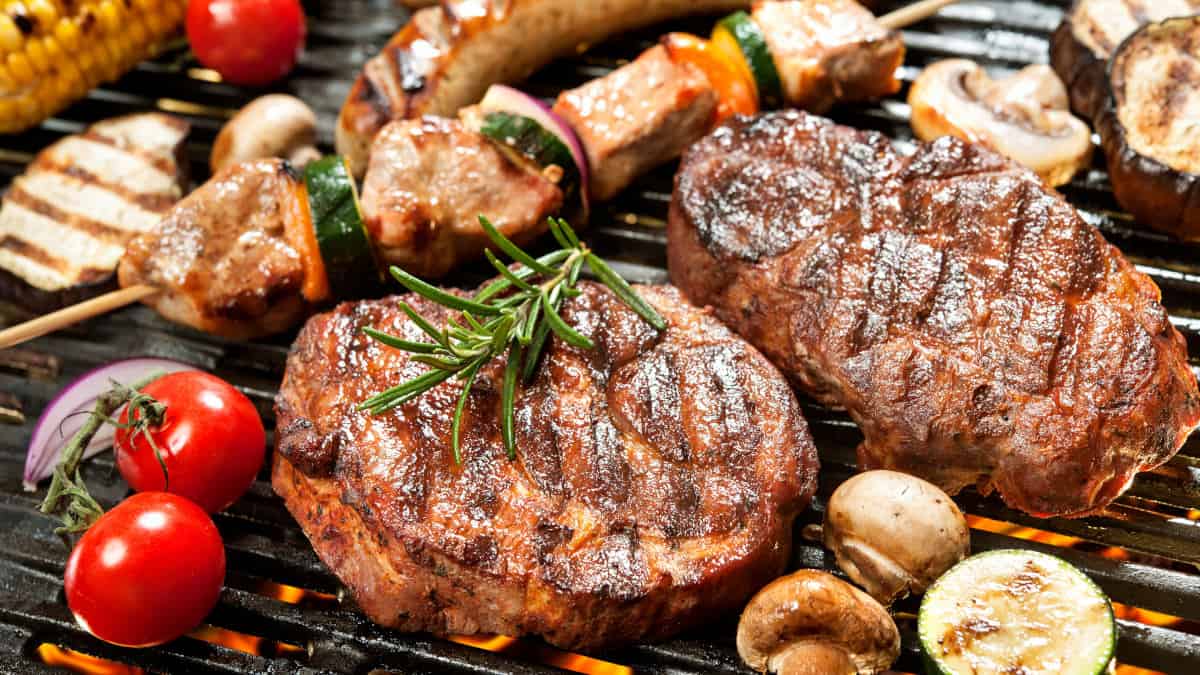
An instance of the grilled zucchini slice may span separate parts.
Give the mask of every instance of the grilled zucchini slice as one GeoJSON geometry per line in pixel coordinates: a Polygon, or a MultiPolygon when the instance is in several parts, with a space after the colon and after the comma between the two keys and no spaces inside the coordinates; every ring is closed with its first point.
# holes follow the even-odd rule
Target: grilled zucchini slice
{"type": "Polygon", "coordinates": [[[773,57],[761,29],[750,15],[744,11],[738,11],[722,19],[715,28],[712,37],[713,44],[719,49],[733,51],[730,46],[735,45],[740,56],[746,65],[756,85],[760,109],[765,110],[779,109],[783,104],[783,94],[782,83],[773,57]]]}
{"type": "Polygon", "coordinates": [[[308,164],[304,173],[304,178],[312,221],[330,289],[335,298],[342,299],[369,297],[380,288],[382,277],[365,224],[354,181],[344,158],[335,155],[322,158],[308,164]]]}
{"type": "Polygon", "coordinates": [[[1114,657],[1117,632],[1111,604],[1102,591],[1081,571],[1058,557],[1027,550],[995,550],[972,556],[952,568],[928,590],[921,605],[918,619],[919,637],[930,673],[941,675],[979,675],[1015,673],[1030,675],[1098,675],[1108,672],[1114,657]]]}

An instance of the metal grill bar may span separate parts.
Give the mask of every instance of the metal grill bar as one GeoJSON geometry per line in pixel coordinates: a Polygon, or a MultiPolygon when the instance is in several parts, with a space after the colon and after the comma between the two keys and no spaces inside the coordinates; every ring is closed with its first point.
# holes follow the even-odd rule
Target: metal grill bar
{"type": "MultiPolygon", "coordinates": [[[[0,427],[0,520],[6,532],[0,566],[0,672],[49,673],[32,655],[43,641],[155,671],[201,673],[282,672],[358,673],[381,668],[407,672],[548,673],[554,668],[423,636],[403,635],[374,626],[345,601],[335,607],[288,604],[258,592],[265,580],[336,595],[339,581],[323,567],[263,476],[244,499],[215,519],[228,547],[229,585],[210,621],[221,627],[305,648],[292,658],[250,654],[189,638],[152,650],[126,650],[96,642],[74,624],[61,599],[61,577],[65,554],[48,521],[35,513],[36,497],[20,491],[19,476],[30,427],[0,427]]],[[[1134,551],[1133,563],[979,530],[972,533],[976,550],[1020,546],[1056,553],[1085,569],[1118,602],[1198,622],[1200,615],[1200,527],[1180,514],[1200,507],[1200,438],[1164,467],[1139,477],[1130,491],[1102,516],[1084,520],[1034,519],[971,492],[958,500],[970,513],[1134,551]]],[[[164,356],[196,363],[237,384],[272,423],[271,401],[283,369],[289,337],[252,344],[226,342],[166,323],[146,308],[131,308],[32,343],[31,352],[53,355],[59,371],[52,379],[0,357],[0,391],[16,393],[27,415],[35,416],[66,380],[89,368],[129,354],[164,356]]],[[[207,176],[207,155],[220,124],[253,94],[215,81],[177,49],[135,71],[32,132],[0,141],[0,184],[21,172],[32,155],[53,140],[104,117],[157,107],[185,116],[195,127],[188,151],[197,180],[207,176]]],[[[904,34],[910,52],[901,78],[910,83],[926,62],[948,56],[968,56],[1000,71],[1046,60],[1048,34],[1058,25],[1063,4],[966,0],[904,34]]],[[[1188,340],[1194,367],[1200,366],[1200,248],[1138,229],[1116,206],[1100,159],[1092,169],[1062,189],[1081,212],[1163,288],[1165,305],[1188,340]]],[[[389,0],[361,0],[345,3],[309,3],[310,49],[287,87],[317,108],[328,146],[333,121],[353,73],[403,20],[389,0]]],[[[638,281],[665,281],[665,215],[675,167],[653,171],[618,200],[598,209],[588,236],[601,253],[617,261],[618,271],[638,281]]],[[[746,673],[733,648],[731,618],[708,631],[658,645],[639,645],[600,656],[651,673],[746,673]]],[[[833,568],[828,553],[800,535],[800,527],[820,521],[825,497],[852,472],[860,432],[843,414],[814,405],[804,407],[823,457],[822,487],[812,509],[800,519],[792,561],[795,566],[833,568]]],[[[1200,662],[1200,637],[1182,631],[1122,620],[1119,656],[1124,661],[1169,672],[1186,672],[1200,662]]],[[[598,46],[577,60],[551,65],[524,87],[548,99],[561,90],[607,72],[655,41],[658,27],[598,46]]],[[[838,121],[888,134],[901,148],[913,145],[902,94],[882,105],[835,110],[838,121]]],[[[111,505],[126,493],[108,458],[97,458],[84,471],[102,504],[111,505]]],[[[920,670],[912,621],[901,620],[904,650],[898,669],[920,670]]],[[[671,28],[706,33],[712,22],[700,19],[674,23],[671,28]]],[[[469,284],[487,274],[482,266],[464,273],[460,282],[469,284]]]]}

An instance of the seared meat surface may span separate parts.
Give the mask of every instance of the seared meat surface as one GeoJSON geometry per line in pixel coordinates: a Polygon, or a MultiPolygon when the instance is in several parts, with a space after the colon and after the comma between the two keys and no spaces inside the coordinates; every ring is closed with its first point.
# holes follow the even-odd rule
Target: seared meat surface
{"type": "Polygon", "coordinates": [[[145,301],[168,319],[228,338],[247,339],[279,332],[294,326],[308,309],[301,295],[306,273],[299,250],[303,250],[302,238],[311,227],[298,210],[300,178],[284,160],[266,159],[235,165],[221,172],[176,205],[157,227],[131,241],[117,271],[123,288],[142,283],[162,290],[145,301]]]}
{"type": "MultiPolygon", "coordinates": [[[[361,333],[369,325],[415,341],[423,336],[391,299],[344,304],[307,322],[292,350],[276,406],[279,430],[273,484],[325,563],[343,580],[372,620],[404,630],[455,633],[539,634],[555,645],[581,649],[668,636],[739,607],[753,591],[782,571],[789,554],[792,521],[815,490],[817,459],[804,421],[789,385],[766,359],[710,316],[690,306],[670,286],[637,289],[670,323],[660,335],[601,286],[581,282],[582,295],[566,303],[563,319],[595,341],[596,349],[581,351],[553,338],[533,383],[519,388],[514,406],[518,459],[507,460],[500,436],[498,412],[502,363],[483,369],[469,398],[463,423],[463,463],[456,466],[450,441],[451,415],[463,384],[453,379],[403,407],[377,417],[356,408],[362,399],[425,371],[403,352],[383,346],[361,333]]],[[[421,298],[405,298],[437,326],[450,317],[447,311],[421,298]]]]}
{"type": "Polygon", "coordinates": [[[558,212],[563,200],[562,190],[549,179],[510,158],[498,145],[454,119],[428,117],[389,123],[374,140],[362,195],[362,204],[367,225],[383,259],[420,276],[442,276],[460,262],[480,257],[489,240],[477,221],[480,214],[485,215],[505,234],[521,244],[546,231],[546,218],[558,212]]]}
{"type": "Polygon", "coordinates": [[[949,137],[919,147],[913,157],[900,157],[881,134],[853,130],[804,113],[787,112],[733,120],[688,150],[678,175],[668,224],[671,277],[694,303],[713,306],[717,315],[767,355],[805,391],[828,405],[845,407],[865,434],[858,455],[863,468],[894,468],[921,476],[952,492],[970,484],[998,491],[1008,504],[1034,514],[1082,515],[1099,511],[1125,489],[1138,471],[1159,465],[1173,455],[1200,420],[1200,400],[1182,336],[1170,325],[1157,288],[1032,173],[987,150],[949,137]]]}
{"type": "Polygon", "coordinates": [[[590,81],[575,89],[561,92],[553,109],[575,130],[586,153],[591,172],[590,185],[593,198],[602,201],[612,198],[641,174],[676,157],[689,145],[710,130],[717,103],[716,92],[703,72],[688,63],[674,61],[662,45],[645,50],[637,59],[605,76],[590,81]]]}

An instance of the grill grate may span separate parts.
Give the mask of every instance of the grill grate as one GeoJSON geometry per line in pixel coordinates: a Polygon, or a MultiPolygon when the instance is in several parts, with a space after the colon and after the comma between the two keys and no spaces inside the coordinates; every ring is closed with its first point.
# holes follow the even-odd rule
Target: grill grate
{"type": "MultiPolygon", "coordinates": [[[[126,650],[93,640],[74,624],[62,598],[61,581],[65,554],[48,521],[35,513],[37,497],[21,491],[19,475],[31,426],[0,426],[0,523],[6,533],[0,556],[0,671],[18,673],[53,672],[36,654],[43,642],[156,672],[219,673],[361,673],[374,672],[551,673],[570,663],[543,645],[497,653],[425,636],[404,635],[374,626],[339,596],[339,583],[320,563],[263,475],[245,498],[216,519],[229,551],[227,588],[206,632],[151,650],[126,650]],[[277,599],[286,586],[312,591],[298,605],[277,599]],[[241,642],[203,639],[221,629],[240,635],[241,642]]],[[[1195,672],[1200,660],[1200,524],[1200,439],[1195,439],[1170,463],[1139,478],[1129,493],[1100,516],[1084,520],[1036,519],[1003,507],[998,501],[968,492],[957,500],[972,514],[1044,532],[1035,542],[979,527],[973,533],[974,549],[1021,546],[1054,552],[1083,567],[1118,603],[1168,615],[1139,614],[1150,622],[1122,618],[1119,656],[1123,662],[1172,673],[1195,672]]],[[[14,395],[27,417],[34,418],[62,384],[85,369],[126,355],[154,355],[190,361],[234,382],[255,401],[268,423],[290,336],[252,344],[226,342],[164,322],[146,308],[133,307],[0,354],[0,392],[14,395]]],[[[99,118],[156,107],[188,117],[195,129],[188,149],[196,179],[207,177],[206,158],[220,123],[256,93],[217,82],[180,47],[149,63],[31,132],[0,139],[0,180],[5,185],[42,146],[99,118]]],[[[1046,60],[1048,36],[1061,18],[1062,6],[1025,1],[965,0],[904,34],[910,52],[901,78],[910,83],[924,63],[947,56],[968,56],[1000,72],[1046,60]]],[[[387,0],[355,0],[341,3],[308,3],[310,47],[286,88],[316,107],[328,147],[334,118],[354,72],[402,22],[404,13],[387,0]]],[[[1165,303],[1196,356],[1200,351],[1200,248],[1136,229],[1115,204],[1101,163],[1062,189],[1083,214],[1162,287],[1165,303]]],[[[643,179],[618,200],[598,209],[588,236],[602,254],[617,261],[621,272],[638,281],[665,281],[665,217],[674,167],[664,167],[643,179]]],[[[732,617],[704,634],[692,634],[665,644],[637,646],[597,656],[648,673],[746,673],[734,651],[732,617]]],[[[824,465],[818,499],[797,525],[794,566],[833,567],[822,547],[800,536],[803,526],[819,522],[825,498],[852,470],[859,432],[843,415],[808,404],[806,410],[824,465]]],[[[598,46],[574,61],[552,64],[525,86],[532,93],[551,98],[561,89],[603,74],[654,42],[661,26],[598,46]]],[[[886,133],[902,147],[913,143],[902,94],[877,106],[839,109],[832,115],[841,122],[886,133]]],[[[90,462],[84,473],[102,503],[113,504],[126,493],[108,457],[90,462]]],[[[905,647],[898,669],[920,670],[912,619],[900,620],[905,647]]],[[[706,33],[710,20],[687,20],[670,27],[706,33]]],[[[470,284],[487,273],[479,266],[457,279],[470,284]]],[[[902,617],[917,607],[910,600],[899,607],[902,617]]]]}

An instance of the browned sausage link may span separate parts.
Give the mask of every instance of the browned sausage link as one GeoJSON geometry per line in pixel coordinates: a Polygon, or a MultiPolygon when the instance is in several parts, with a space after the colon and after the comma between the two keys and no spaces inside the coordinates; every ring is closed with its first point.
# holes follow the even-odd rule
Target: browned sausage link
{"type": "Polygon", "coordinates": [[[356,175],[363,175],[371,139],[389,120],[419,117],[424,114],[451,115],[461,107],[478,101],[491,83],[518,81],[559,56],[619,33],[686,15],[729,11],[747,6],[747,0],[506,0],[444,0],[440,6],[421,9],[364,67],[343,106],[336,131],[338,152],[347,156],[356,175]]]}

